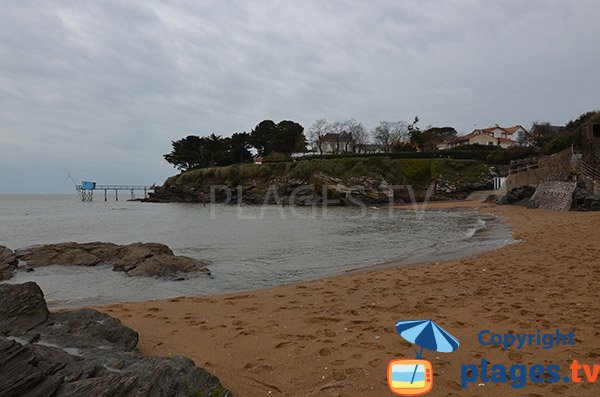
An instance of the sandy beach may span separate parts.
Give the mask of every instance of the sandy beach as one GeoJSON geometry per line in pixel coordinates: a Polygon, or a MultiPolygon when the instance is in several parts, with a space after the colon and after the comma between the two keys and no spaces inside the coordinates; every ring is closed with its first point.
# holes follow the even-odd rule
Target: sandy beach
{"type": "Polygon", "coordinates": [[[561,377],[570,374],[569,365],[573,359],[586,364],[600,364],[600,308],[598,271],[600,267],[600,213],[563,213],[477,203],[431,204],[430,209],[454,206],[467,207],[504,217],[519,243],[463,260],[401,267],[391,267],[346,274],[320,280],[250,292],[218,296],[177,298],[163,301],[125,303],[95,308],[120,319],[140,334],[140,348],[143,353],[166,356],[183,354],[216,375],[237,396],[391,396],[386,379],[386,369],[389,359],[414,357],[413,347],[395,332],[394,326],[397,320],[433,319],[459,339],[461,346],[453,353],[425,352],[424,357],[433,363],[434,385],[430,396],[596,396],[600,394],[600,386],[586,381],[564,383],[561,377]],[[480,364],[482,358],[493,364],[560,365],[561,382],[528,383],[521,389],[512,388],[508,383],[476,381],[461,389],[461,364],[480,364]],[[487,329],[497,334],[551,332],[558,328],[564,332],[574,331],[574,344],[545,349],[540,346],[524,346],[521,350],[481,345],[477,338],[479,331],[487,329]]]}

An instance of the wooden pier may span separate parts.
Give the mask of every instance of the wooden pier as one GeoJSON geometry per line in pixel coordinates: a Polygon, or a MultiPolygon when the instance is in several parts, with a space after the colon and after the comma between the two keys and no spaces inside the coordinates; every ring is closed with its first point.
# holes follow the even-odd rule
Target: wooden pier
{"type": "Polygon", "coordinates": [[[104,201],[108,201],[109,192],[114,192],[115,200],[119,202],[119,191],[126,191],[130,192],[131,200],[135,200],[135,191],[143,191],[144,198],[147,198],[147,193],[154,190],[154,185],[150,186],[136,185],[99,185],[94,182],[83,182],[79,185],[76,185],[76,190],[83,202],[89,202],[93,201],[94,191],[104,191],[104,201]]]}

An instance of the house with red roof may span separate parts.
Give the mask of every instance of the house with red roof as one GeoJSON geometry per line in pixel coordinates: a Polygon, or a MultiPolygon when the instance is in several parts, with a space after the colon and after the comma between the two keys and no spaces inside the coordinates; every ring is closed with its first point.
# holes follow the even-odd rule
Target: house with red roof
{"type": "Polygon", "coordinates": [[[451,141],[444,142],[438,146],[438,149],[446,149],[453,148],[464,145],[475,145],[498,146],[503,148],[507,148],[512,146],[521,145],[527,132],[525,128],[519,125],[508,127],[502,127],[497,124],[493,127],[481,129],[477,129],[466,135],[460,136],[451,141]]]}

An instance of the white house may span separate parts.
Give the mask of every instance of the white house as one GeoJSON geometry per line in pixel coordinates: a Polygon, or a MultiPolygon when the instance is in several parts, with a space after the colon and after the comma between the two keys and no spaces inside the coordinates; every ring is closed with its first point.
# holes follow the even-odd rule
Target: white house
{"type": "Polygon", "coordinates": [[[460,136],[451,141],[442,143],[438,145],[438,149],[446,149],[453,148],[458,146],[479,144],[480,145],[498,146],[505,148],[522,144],[527,133],[526,129],[519,125],[508,127],[501,127],[497,124],[493,127],[482,129],[477,129],[466,135],[460,136]]]}

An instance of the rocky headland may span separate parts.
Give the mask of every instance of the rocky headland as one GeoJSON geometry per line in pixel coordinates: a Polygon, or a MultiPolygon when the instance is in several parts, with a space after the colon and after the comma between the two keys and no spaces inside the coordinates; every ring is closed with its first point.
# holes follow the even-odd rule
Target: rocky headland
{"type": "Polygon", "coordinates": [[[175,280],[182,279],[186,274],[197,273],[211,275],[206,263],[190,257],[174,255],[173,251],[166,245],[155,243],[137,243],[126,245],[99,242],[85,243],[67,242],[63,243],[39,245],[14,251],[0,245],[0,280],[10,279],[14,271],[21,268],[27,271],[31,271],[39,267],[53,265],[76,266],[90,266],[107,265],[112,266],[113,270],[125,272],[128,276],[136,276],[157,277],[175,280]]]}
{"type": "Polygon", "coordinates": [[[168,358],[142,355],[137,349],[138,334],[114,318],[102,313],[89,309],[51,313],[48,309],[42,292],[37,284],[31,282],[17,285],[0,284],[0,397],[23,396],[57,397],[70,396],[154,396],[158,397],[195,396],[232,397],[231,393],[222,386],[218,379],[205,370],[195,366],[194,362],[179,355],[168,358]]]}
{"type": "Polygon", "coordinates": [[[226,167],[208,168],[187,171],[166,180],[162,187],[157,187],[146,201],[153,202],[171,202],[226,203],[304,205],[337,205],[378,204],[403,201],[422,200],[426,197],[433,200],[464,199],[473,191],[492,189],[495,170],[482,162],[471,160],[433,159],[356,158],[298,160],[294,162],[234,165],[226,167]]]}

